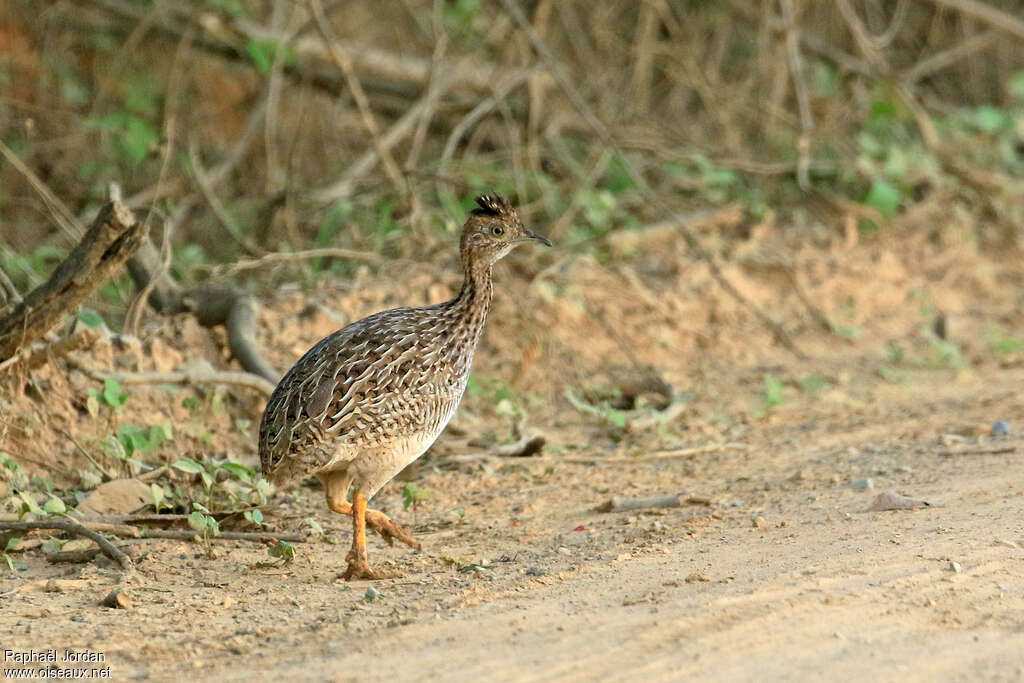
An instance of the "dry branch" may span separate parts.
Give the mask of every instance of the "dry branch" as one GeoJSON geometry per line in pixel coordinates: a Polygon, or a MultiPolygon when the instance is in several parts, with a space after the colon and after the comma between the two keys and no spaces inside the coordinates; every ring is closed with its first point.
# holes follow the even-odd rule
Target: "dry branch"
{"type": "Polygon", "coordinates": [[[645,509],[682,507],[686,505],[693,505],[708,506],[712,503],[707,498],[688,496],[684,494],[633,498],[629,497],[615,496],[595,508],[596,512],[618,512],[645,509]]]}
{"type": "Polygon", "coordinates": [[[132,372],[108,372],[89,368],[76,364],[79,369],[92,378],[101,381],[107,377],[123,384],[185,384],[189,385],[216,384],[239,386],[251,389],[267,397],[273,392],[275,384],[259,375],[247,372],[213,371],[132,372]]]}
{"type": "Polygon", "coordinates": [[[66,519],[50,519],[45,521],[25,522],[0,522],[0,531],[58,530],[88,538],[96,543],[104,553],[119,564],[123,569],[133,569],[134,565],[130,557],[115,546],[98,532],[89,528],[85,525],[66,519]]]}
{"type": "Polygon", "coordinates": [[[6,315],[0,318],[0,360],[10,358],[20,349],[41,337],[118,270],[140,246],[146,237],[144,226],[137,222],[131,211],[121,203],[112,202],[105,205],[79,243],[56,269],[47,282],[32,291],[6,315]]]}
{"type": "MultiPolygon", "coordinates": [[[[201,533],[193,530],[179,529],[153,529],[137,527],[132,525],[103,522],[83,522],[82,526],[98,532],[108,533],[122,538],[193,540],[198,537],[202,537],[201,533]]],[[[276,540],[291,542],[304,542],[308,539],[302,534],[295,532],[279,532],[266,531],[250,532],[222,531],[214,536],[207,536],[205,540],[235,541],[272,542],[276,540]]]]}

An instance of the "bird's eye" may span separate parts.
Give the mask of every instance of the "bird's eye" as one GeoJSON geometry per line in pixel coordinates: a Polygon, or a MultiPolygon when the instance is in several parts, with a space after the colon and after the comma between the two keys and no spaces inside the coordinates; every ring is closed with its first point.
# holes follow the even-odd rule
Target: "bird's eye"
{"type": "Polygon", "coordinates": [[[492,234],[496,236],[500,236],[504,233],[504,229],[500,226],[495,226],[492,230],[492,234]]]}

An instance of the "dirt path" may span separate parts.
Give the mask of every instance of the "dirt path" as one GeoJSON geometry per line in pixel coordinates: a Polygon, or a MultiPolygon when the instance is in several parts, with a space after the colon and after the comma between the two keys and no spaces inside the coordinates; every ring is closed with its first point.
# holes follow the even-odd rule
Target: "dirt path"
{"type": "MultiPolygon", "coordinates": [[[[431,474],[425,480],[436,496],[413,523],[428,548],[420,555],[372,541],[373,558],[403,570],[406,578],[379,583],[382,599],[364,600],[365,584],[336,583],[346,543],[301,545],[298,559],[287,567],[253,568],[267,554],[258,547],[223,548],[213,560],[188,543],[149,543],[141,546],[140,575],[128,585],[137,606],[122,612],[95,605],[115,581],[112,568],[52,567],[26,553],[29,568],[17,579],[3,578],[0,629],[12,649],[76,648],[104,652],[116,678],[235,680],[679,680],[786,680],[846,676],[876,680],[1017,680],[1024,677],[1024,444],[1012,436],[997,443],[1016,452],[944,456],[944,452],[995,444],[975,437],[939,437],[1000,419],[1020,422],[1024,371],[993,368],[955,381],[939,372],[915,378],[913,387],[874,384],[856,409],[822,400],[791,406],[743,431],[750,450],[707,454],[653,465],[547,465],[558,458],[431,474]],[[592,506],[614,494],[641,495],[677,491],[709,497],[711,505],[641,513],[596,513],[592,506]],[[911,511],[865,512],[877,492],[891,488],[933,502],[932,508],[911,511]],[[859,491],[852,485],[869,477],[874,488],[859,491]]],[[[317,517],[341,537],[347,525],[321,511],[318,491],[301,491],[283,509],[317,517]]],[[[379,501],[408,522],[393,492],[379,501]]]]}

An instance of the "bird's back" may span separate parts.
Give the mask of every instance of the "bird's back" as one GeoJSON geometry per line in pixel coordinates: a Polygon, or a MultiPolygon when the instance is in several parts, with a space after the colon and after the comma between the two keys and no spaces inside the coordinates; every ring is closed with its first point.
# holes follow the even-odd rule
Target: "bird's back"
{"type": "Polygon", "coordinates": [[[267,404],[260,427],[259,448],[263,475],[277,482],[317,472],[347,453],[386,446],[389,441],[417,436],[432,443],[453,413],[464,391],[479,330],[465,330],[459,323],[459,312],[450,302],[422,308],[397,308],[366,317],[326,337],[310,349],[281,380],[267,404]]]}

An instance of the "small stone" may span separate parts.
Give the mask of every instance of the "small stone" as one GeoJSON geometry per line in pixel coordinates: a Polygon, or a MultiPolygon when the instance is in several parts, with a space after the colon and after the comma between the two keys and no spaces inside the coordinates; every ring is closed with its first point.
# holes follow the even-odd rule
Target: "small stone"
{"type": "Polygon", "coordinates": [[[851,485],[852,490],[868,490],[874,488],[874,482],[872,478],[866,478],[855,481],[851,485]]]}
{"type": "Polygon", "coordinates": [[[999,420],[992,425],[990,432],[990,436],[995,437],[1002,437],[1009,436],[1012,431],[1008,422],[1003,420],[999,420]]]}
{"type": "Polygon", "coordinates": [[[564,555],[571,555],[572,551],[568,548],[564,546],[560,546],[557,550],[558,553],[564,555]]]}
{"type": "Polygon", "coordinates": [[[544,576],[546,573],[546,571],[540,568],[535,567],[531,567],[525,570],[525,574],[529,576],[544,576]]]}
{"type": "Polygon", "coordinates": [[[131,609],[134,605],[133,601],[124,593],[120,589],[116,589],[107,595],[103,600],[101,604],[104,606],[115,609],[131,609]]]}
{"type": "Polygon", "coordinates": [[[955,561],[951,561],[949,567],[952,571],[958,574],[963,573],[963,568],[961,564],[955,561]]]}
{"type": "Polygon", "coordinates": [[[711,580],[703,574],[698,572],[693,572],[686,577],[685,580],[686,583],[699,583],[708,582],[711,580]]]}
{"type": "Polygon", "coordinates": [[[381,598],[383,595],[380,591],[375,588],[371,586],[372,587],[368,587],[364,595],[364,599],[369,602],[369,601],[373,601],[381,598]]]}
{"type": "Polygon", "coordinates": [[[752,521],[752,527],[759,529],[766,529],[770,526],[766,519],[760,516],[757,516],[752,521]]]}
{"type": "Polygon", "coordinates": [[[57,593],[64,592],[64,588],[57,581],[50,579],[46,584],[44,588],[44,592],[51,593],[57,593]]]}
{"type": "Polygon", "coordinates": [[[742,507],[743,505],[743,501],[739,499],[735,499],[730,503],[730,507],[735,507],[733,508],[742,507]]]}

